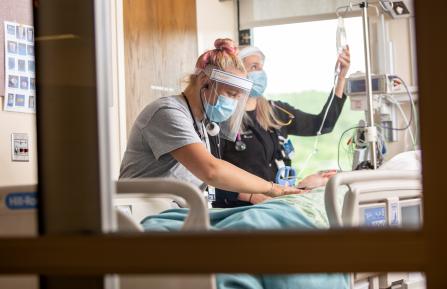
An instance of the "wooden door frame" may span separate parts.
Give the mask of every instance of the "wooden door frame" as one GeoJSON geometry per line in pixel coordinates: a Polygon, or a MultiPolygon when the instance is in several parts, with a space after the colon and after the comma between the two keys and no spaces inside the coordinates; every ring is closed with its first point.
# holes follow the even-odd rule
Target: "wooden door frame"
{"type": "MultiPolygon", "coordinates": [[[[0,273],[7,274],[30,273],[44,274],[97,275],[107,273],[199,273],[222,272],[271,273],[314,272],[388,271],[426,271],[429,288],[447,288],[445,273],[447,266],[447,228],[445,224],[447,217],[447,195],[442,183],[447,160],[441,135],[445,131],[442,116],[447,105],[444,86],[445,70],[447,66],[443,42],[444,27],[442,9],[435,9],[437,3],[442,8],[442,1],[432,1],[429,6],[423,1],[415,1],[416,15],[417,50],[420,104],[421,141],[423,150],[424,228],[417,232],[394,231],[377,231],[345,230],[314,232],[258,232],[254,233],[218,232],[196,233],[146,234],[134,236],[120,234],[94,235],[80,234],[68,236],[44,236],[33,238],[5,238],[0,240],[0,273]],[[212,252],[213,257],[207,258],[202,252],[212,252]],[[214,249],[225,247],[232,249],[224,252],[214,249]]],[[[47,146],[51,140],[40,133],[39,146],[47,146]]],[[[39,174],[39,182],[44,183],[56,176],[39,174]]],[[[40,163],[40,170],[44,169],[51,163],[40,163]]],[[[44,115],[37,115],[39,120],[44,115]]]]}

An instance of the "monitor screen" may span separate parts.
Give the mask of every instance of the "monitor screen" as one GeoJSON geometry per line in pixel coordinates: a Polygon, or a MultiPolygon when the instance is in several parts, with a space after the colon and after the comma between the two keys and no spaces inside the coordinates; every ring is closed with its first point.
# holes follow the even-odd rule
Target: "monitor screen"
{"type": "Polygon", "coordinates": [[[421,214],[421,208],[420,204],[412,204],[412,205],[405,206],[407,205],[401,205],[401,213],[402,227],[407,228],[418,228],[422,225],[421,214]]]}
{"type": "MultiPolygon", "coordinates": [[[[355,80],[351,80],[350,83],[350,92],[353,93],[362,93],[362,92],[366,93],[366,80],[364,79],[359,79],[355,80]]],[[[377,78],[372,78],[372,91],[374,92],[379,90],[379,79],[377,78]]]]}
{"type": "Polygon", "coordinates": [[[385,204],[381,206],[378,206],[365,208],[361,210],[361,212],[363,216],[363,225],[365,226],[380,227],[387,226],[387,217],[385,204]]]}

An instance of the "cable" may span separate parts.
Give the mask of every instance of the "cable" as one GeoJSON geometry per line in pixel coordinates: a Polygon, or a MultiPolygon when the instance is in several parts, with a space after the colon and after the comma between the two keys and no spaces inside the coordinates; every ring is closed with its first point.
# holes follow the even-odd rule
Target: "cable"
{"type": "MultiPolygon", "coordinates": [[[[405,120],[406,126],[402,128],[386,127],[379,125],[380,128],[385,129],[397,131],[402,131],[406,130],[410,128],[413,121],[413,117],[412,116],[413,114],[410,115],[410,119],[409,122],[405,115],[405,120]]],[[[401,109],[401,106],[397,100],[391,95],[384,95],[386,96],[388,101],[395,105],[399,108],[401,109]]],[[[403,110],[402,111],[403,113],[403,110]]],[[[404,117],[404,114],[403,115],[404,117]]]]}
{"type": "Polygon", "coordinates": [[[309,162],[314,155],[318,152],[317,148],[319,143],[319,138],[320,136],[330,108],[335,97],[335,90],[338,79],[338,75],[335,71],[334,80],[334,82],[331,95],[330,100],[324,114],[319,130],[317,132],[312,151],[309,154],[306,159],[302,168],[298,174],[297,173],[297,178],[299,179],[307,167],[309,162]]]}
{"type": "Polygon", "coordinates": [[[410,135],[413,145],[414,149],[416,149],[416,140],[411,129],[409,129],[411,125],[410,121],[408,119],[404,112],[402,107],[398,101],[392,96],[391,95],[387,97],[393,98],[391,99],[396,102],[394,103],[397,107],[402,116],[403,119],[407,124],[408,131],[410,135]]]}
{"type": "Polygon", "coordinates": [[[406,90],[410,100],[411,106],[411,110],[412,114],[411,117],[414,118],[416,141],[418,137],[418,125],[417,112],[414,99],[413,96],[406,83],[402,78],[396,75],[394,75],[392,76],[400,80],[406,90]]]}
{"type": "MultiPolygon", "coordinates": [[[[411,103],[410,110],[411,110],[410,119],[407,123],[407,124],[404,128],[382,127],[380,128],[385,129],[394,130],[398,131],[402,131],[410,128],[410,127],[413,122],[413,121],[417,122],[417,120],[412,120],[414,118],[416,119],[416,115],[415,113],[416,111],[414,103],[414,99],[412,95],[404,81],[398,76],[394,75],[391,76],[398,79],[401,81],[405,88],[409,97],[411,103]]],[[[392,98],[392,103],[398,106],[400,105],[399,103],[393,96],[389,95],[384,95],[387,97],[392,98]]]]}
{"type": "Polygon", "coordinates": [[[365,128],[361,126],[354,126],[356,127],[352,127],[346,130],[342,133],[338,143],[337,157],[337,161],[338,167],[340,171],[343,171],[340,164],[340,145],[344,135],[348,132],[354,129],[365,128]]]}
{"type": "Polygon", "coordinates": [[[218,157],[221,161],[222,160],[221,145],[221,141],[220,136],[221,135],[217,134],[217,149],[218,157]]]}
{"type": "Polygon", "coordinates": [[[408,120],[399,101],[397,101],[395,97],[391,95],[385,95],[390,102],[396,105],[403,118],[406,123],[406,126],[402,128],[384,127],[380,126],[379,128],[392,130],[397,131],[402,131],[407,130],[410,135],[413,145],[413,149],[416,149],[417,145],[418,130],[417,111],[415,106],[415,102],[412,94],[404,80],[400,77],[396,75],[390,75],[394,78],[399,79],[404,86],[410,101],[410,120],[408,120]],[[414,123],[415,128],[414,135],[412,129],[411,131],[411,126],[414,123]]]}

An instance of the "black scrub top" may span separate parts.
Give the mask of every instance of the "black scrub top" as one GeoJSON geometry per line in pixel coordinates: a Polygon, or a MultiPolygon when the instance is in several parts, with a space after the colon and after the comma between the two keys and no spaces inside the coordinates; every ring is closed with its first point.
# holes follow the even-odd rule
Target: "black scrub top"
{"type": "MultiPolygon", "coordinates": [[[[246,149],[242,151],[237,151],[235,147],[235,143],[221,138],[219,146],[217,144],[218,140],[215,138],[210,138],[211,142],[216,144],[212,146],[213,155],[218,156],[217,148],[220,147],[220,155],[222,159],[231,163],[251,173],[268,181],[274,181],[278,169],[274,159],[281,159],[281,154],[278,136],[280,135],[286,138],[290,135],[305,136],[315,136],[319,129],[326,109],[329,104],[330,99],[330,95],[321,112],[317,115],[307,113],[293,107],[286,103],[278,101],[273,102],[273,108],[276,116],[283,122],[287,123],[290,119],[289,115],[276,107],[279,106],[295,116],[290,125],[284,126],[277,130],[274,129],[267,131],[262,128],[256,120],[256,110],[246,112],[252,121],[252,125],[249,125],[246,131],[241,135],[241,139],[246,145],[246,149]]],[[[212,202],[213,207],[223,208],[244,206],[251,205],[251,203],[238,200],[238,193],[225,191],[226,190],[216,189],[216,201],[212,202]]],[[[326,120],[322,130],[322,135],[332,131],[342,110],[346,98],[345,94],[340,98],[335,96],[328,113],[326,120]]]]}

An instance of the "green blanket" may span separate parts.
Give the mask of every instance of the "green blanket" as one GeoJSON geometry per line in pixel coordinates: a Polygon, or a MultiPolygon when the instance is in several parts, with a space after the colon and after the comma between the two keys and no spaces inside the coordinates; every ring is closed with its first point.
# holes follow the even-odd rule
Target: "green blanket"
{"type": "MultiPolygon", "coordinates": [[[[211,209],[209,213],[212,230],[306,230],[325,229],[329,227],[324,206],[324,192],[320,190],[315,190],[307,194],[284,196],[253,206],[225,209],[211,209]]],[[[217,288],[222,289],[320,289],[349,289],[349,279],[347,274],[303,274],[281,275],[259,275],[237,274],[217,274],[217,288]]],[[[158,215],[145,218],[142,222],[143,227],[148,231],[176,231],[180,229],[189,209],[171,209],[158,215]]],[[[231,248],[219,248],[219,250],[228,250],[228,254],[231,254],[231,248]]],[[[210,258],[214,255],[210,252],[210,258]]]]}
{"type": "MultiPolygon", "coordinates": [[[[324,229],[329,228],[329,223],[325,208],[324,199],[324,187],[314,189],[310,192],[297,195],[289,195],[278,197],[272,200],[283,202],[293,207],[300,212],[303,216],[312,221],[312,222],[317,228],[324,229]]],[[[338,190],[337,195],[337,201],[341,209],[344,197],[347,190],[344,186],[340,186],[338,190]]]]}

